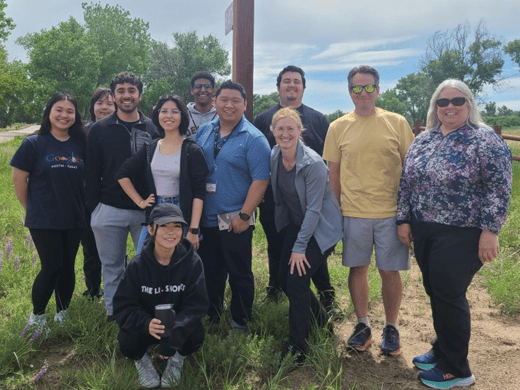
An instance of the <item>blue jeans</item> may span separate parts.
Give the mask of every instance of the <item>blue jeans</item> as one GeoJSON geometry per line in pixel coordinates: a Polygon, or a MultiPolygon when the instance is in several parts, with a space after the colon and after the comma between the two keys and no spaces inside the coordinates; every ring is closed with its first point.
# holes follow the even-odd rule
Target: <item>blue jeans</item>
{"type": "MultiPolygon", "coordinates": [[[[140,253],[144,245],[147,241],[149,237],[149,232],[148,234],[147,226],[143,226],[136,251],[136,255],[140,253]]],[[[180,207],[180,202],[178,197],[165,197],[157,196],[157,204],[166,203],[172,203],[179,207],[180,207]]]]}

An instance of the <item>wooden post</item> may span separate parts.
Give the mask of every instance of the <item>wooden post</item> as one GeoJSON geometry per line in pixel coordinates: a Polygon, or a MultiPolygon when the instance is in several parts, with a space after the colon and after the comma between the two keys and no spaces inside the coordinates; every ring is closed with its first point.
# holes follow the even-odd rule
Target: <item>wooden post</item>
{"type": "Polygon", "coordinates": [[[502,129],[500,125],[495,125],[494,128],[494,132],[495,130],[496,134],[501,135],[502,133],[502,129]]]}
{"type": "Polygon", "coordinates": [[[415,136],[419,135],[422,131],[423,130],[421,125],[421,121],[419,120],[415,120],[414,125],[414,127],[412,129],[413,133],[415,136]]]}
{"type": "Polygon", "coordinates": [[[253,92],[254,50],[254,0],[234,0],[233,11],[233,51],[232,74],[233,81],[238,82],[245,88],[248,99],[248,106],[245,114],[247,119],[252,122],[253,120],[253,92]]]}

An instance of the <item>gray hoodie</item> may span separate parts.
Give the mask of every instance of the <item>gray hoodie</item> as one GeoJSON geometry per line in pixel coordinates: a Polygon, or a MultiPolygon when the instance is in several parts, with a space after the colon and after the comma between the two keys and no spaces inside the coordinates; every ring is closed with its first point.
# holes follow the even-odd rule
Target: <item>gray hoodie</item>
{"type": "Polygon", "coordinates": [[[188,134],[186,135],[191,135],[195,134],[198,128],[203,124],[218,118],[218,116],[215,107],[212,107],[211,110],[206,113],[200,113],[195,107],[195,102],[190,102],[192,103],[188,103],[187,107],[190,121],[189,120],[188,134]]]}

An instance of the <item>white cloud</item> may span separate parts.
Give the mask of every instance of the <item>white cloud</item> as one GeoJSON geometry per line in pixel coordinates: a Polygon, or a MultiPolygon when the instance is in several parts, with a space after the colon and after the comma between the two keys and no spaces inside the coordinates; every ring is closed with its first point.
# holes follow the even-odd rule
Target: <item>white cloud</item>
{"type": "Polygon", "coordinates": [[[326,58],[342,56],[375,47],[409,40],[414,38],[414,36],[407,36],[403,37],[380,39],[360,41],[358,40],[351,42],[332,43],[327,49],[319,54],[312,57],[313,60],[326,59],[326,58]]]}

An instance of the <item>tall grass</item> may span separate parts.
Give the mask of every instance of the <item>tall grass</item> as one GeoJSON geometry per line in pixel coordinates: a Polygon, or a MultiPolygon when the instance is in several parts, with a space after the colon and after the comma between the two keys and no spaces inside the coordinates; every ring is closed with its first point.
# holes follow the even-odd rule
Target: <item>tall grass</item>
{"type": "MultiPolygon", "coordinates": [[[[499,240],[501,249],[499,258],[488,269],[487,267],[481,272],[485,277],[484,282],[492,298],[494,303],[500,307],[501,311],[508,314],[515,314],[520,313],[520,290],[518,287],[520,284],[520,162],[513,161],[513,183],[511,204],[506,225],[502,229],[499,240]]],[[[513,155],[520,156],[520,142],[516,141],[507,141],[512,151],[513,155]]],[[[506,134],[520,135],[520,128],[510,128],[502,131],[506,134]]]]}
{"type": "MultiPolygon", "coordinates": [[[[51,330],[50,337],[31,344],[27,338],[21,339],[19,334],[32,309],[30,298],[32,283],[39,269],[39,260],[34,257],[36,251],[21,223],[24,213],[14,195],[9,160],[22,139],[17,139],[0,145],[0,224],[5,227],[0,234],[0,256],[2,263],[0,274],[0,381],[0,389],[138,389],[137,376],[133,363],[121,356],[117,342],[117,325],[106,320],[103,302],[82,298],[84,284],[82,266],[83,259],[81,247],[76,260],[76,290],[69,310],[70,316],[63,328],[58,328],[52,321],[56,304],[51,300],[47,310],[51,330]],[[45,363],[49,371],[34,383],[32,378],[45,363]],[[12,241],[12,250],[6,248],[12,241]]],[[[282,341],[288,338],[288,303],[285,297],[278,305],[265,301],[268,276],[265,239],[261,227],[258,223],[253,240],[253,268],[255,276],[256,294],[253,310],[254,319],[247,334],[237,333],[230,328],[229,291],[221,325],[217,328],[208,327],[205,342],[199,351],[186,360],[179,389],[280,389],[295,388],[291,381],[291,372],[297,368],[291,359],[281,360],[282,341]]],[[[485,274],[485,280],[496,303],[502,305],[507,312],[514,313],[518,298],[518,259],[520,216],[519,207],[520,179],[515,184],[514,195],[510,217],[501,237],[501,257],[485,274]]],[[[304,369],[311,372],[313,378],[299,388],[312,389],[341,389],[349,387],[343,381],[346,363],[341,343],[320,329],[313,329],[308,357],[304,369]]],[[[354,319],[347,283],[349,270],[341,265],[341,248],[340,243],[329,260],[329,270],[332,282],[336,289],[336,299],[347,319],[354,319]]],[[[376,267],[370,267],[370,301],[381,299],[381,283],[376,267]]],[[[157,351],[151,354],[162,371],[165,363],[157,358],[157,351]]],[[[133,256],[133,245],[129,242],[129,255],[133,256]]],[[[405,271],[402,278],[406,284],[409,277],[405,271]]],[[[350,385],[350,389],[362,388],[355,383],[350,385]]],[[[515,176],[520,166],[515,164],[515,176]]]]}

